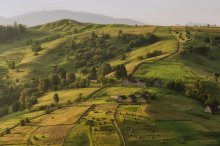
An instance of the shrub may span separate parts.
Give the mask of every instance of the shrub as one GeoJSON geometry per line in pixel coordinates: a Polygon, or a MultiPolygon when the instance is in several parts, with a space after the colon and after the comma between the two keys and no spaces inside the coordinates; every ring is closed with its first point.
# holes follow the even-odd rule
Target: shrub
{"type": "Polygon", "coordinates": [[[139,60],[143,60],[145,58],[142,56],[137,56],[138,61],[139,60]]]}
{"type": "Polygon", "coordinates": [[[6,128],[5,133],[6,134],[10,134],[11,132],[12,131],[8,128],[6,128]]]}
{"type": "Polygon", "coordinates": [[[185,89],[185,84],[180,80],[175,80],[177,81],[172,81],[167,83],[167,88],[171,90],[173,90],[179,92],[183,92],[185,89]]]}
{"type": "Polygon", "coordinates": [[[85,123],[91,126],[94,126],[94,121],[93,120],[89,120],[85,123]]]}
{"type": "Polygon", "coordinates": [[[163,53],[164,52],[160,51],[155,50],[155,51],[151,53],[149,51],[146,55],[146,58],[151,58],[162,55],[163,53]]]}
{"type": "Polygon", "coordinates": [[[30,123],[30,122],[29,118],[25,118],[25,123],[30,123]]]}
{"type": "Polygon", "coordinates": [[[47,106],[48,105],[42,105],[38,107],[38,110],[46,110],[47,106]]]}
{"type": "Polygon", "coordinates": [[[15,103],[14,101],[11,107],[12,112],[16,112],[19,111],[19,110],[21,106],[20,102],[19,101],[15,101],[15,103]]]}
{"type": "Polygon", "coordinates": [[[36,41],[35,43],[31,48],[33,52],[38,52],[42,50],[41,45],[39,41],[36,41]]]}
{"type": "Polygon", "coordinates": [[[25,126],[25,120],[21,119],[19,124],[21,125],[19,126],[25,126]]]}
{"type": "Polygon", "coordinates": [[[8,68],[13,70],[14,68],[15,70],[15,62],[7,62],[8,68]]]}
{"type": "Polygon", "coordinates": [[[49,107],[47,105],[46,107],[45,114],[49,114],[51,112],[49,107]]]}

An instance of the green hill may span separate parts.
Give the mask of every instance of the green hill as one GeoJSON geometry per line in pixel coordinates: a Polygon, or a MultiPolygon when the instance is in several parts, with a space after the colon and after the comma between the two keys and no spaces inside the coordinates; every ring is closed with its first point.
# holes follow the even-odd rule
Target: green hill
{"type": "Polygon", "coordinates": [[[92,145],[130,146],[153,145],[177,146],[181,145],[192,146],[219,146],[220,125],[219,106],[220,97],[219,87],[219,48],[220,28],[214,27],[176,27],[152,26],[105,25],[82,23],[67,19],[29,28],[22,34],[0,42],[0,145],[51,145],[58,146],[63,145],[67,146],[92,145]]]}

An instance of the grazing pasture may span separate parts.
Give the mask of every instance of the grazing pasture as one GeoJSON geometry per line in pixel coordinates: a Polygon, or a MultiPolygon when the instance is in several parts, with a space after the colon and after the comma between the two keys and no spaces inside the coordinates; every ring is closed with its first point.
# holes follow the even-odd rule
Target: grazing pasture
{"type": "Polygon", "coordinates": [[[153,62],[146,64],[142,65],[135,74],[135,77],[140,78],[149,78],[156,77],[160,78],[165,82],[167,82],[173,80],[180,79],[187,82],[191,82],[199,78],[198,77],[198,76],[182,64],[177,62],[171,61],[167,60],[169,61],[161,61],[153,62]]]}

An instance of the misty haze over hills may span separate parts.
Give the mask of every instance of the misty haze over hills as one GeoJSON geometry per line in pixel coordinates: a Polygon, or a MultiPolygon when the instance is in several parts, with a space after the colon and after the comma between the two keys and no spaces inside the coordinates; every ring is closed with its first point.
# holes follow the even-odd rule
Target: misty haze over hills
{"type": "Polygon", "coordinates": [[[122,24],[135,25],[135,24],[139,25],[143,25],[144,23],[135,20],[123,18],[115,18],[98,14],[89,13],[83,12],[76,12],[64,10],[54,10],[52,11],[48,11],[32,12],[21,15],[8,18],[5,18],[0,16],[0,23],[1,25],[12,24],[16,21],[18,23],[24,24],[28,26],[33,26],[42,24],[47,23],[52,21],[56,21],[62,19],[70,19],[75,20],[81,22],[88,23],[107,24],[122,24]]]}

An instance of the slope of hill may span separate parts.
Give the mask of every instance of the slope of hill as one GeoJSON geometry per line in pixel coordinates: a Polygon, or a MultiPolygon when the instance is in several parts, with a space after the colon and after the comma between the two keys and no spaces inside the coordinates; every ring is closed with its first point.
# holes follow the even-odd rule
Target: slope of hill
{"type": "Polygon", "coordinates": [[[76,12],[64,10],[55,10],[53,11],[47,11],[35,12],[27,13],[23,15],[13,17],[6,19],[8,20],[4,23],[3,24],[7,23],[9,24],[13,24],[16,20],[16,22],[24,24],[28,26],[33,26],[42,24],[63,19],[70,19],[75,20],[81,22],[87,23],[106,24],[124,24],[135,25],[135,24],[139,25],[143,25],[144,23],[130,19],[120,18],[114,18],[102,15],[89,13],[83,12],[76,12]]]}
{"type": "Polygon", "coordinates": [[[219,146],[220,120],[218,103],[220,95],[218,77],[214,78],[211,74],[219,71],[219,61],[218,57],[219,51],[219,28],[205,27],[196,28],[189,27],[138,26],[103,24],[104,25],[79,22],[67,19],[57,21],[29,28],[26,33],[19,38],[14,38],[0,44],[0,65],[2,77],[0,81],[0,102],[5,104],[0,107],[0,145],[45,145],[70,146],[88,145],[135,146],[139,145],[170,146],[184,145],[189,146],[219,146]],[[15,92],[12,99],[6,102],[5,94],[15,92]],[[205,113],[204,108],[211,110],[212,114],[205,113]],[[14,62],[14,69],[7,63],[14,62]]]}

